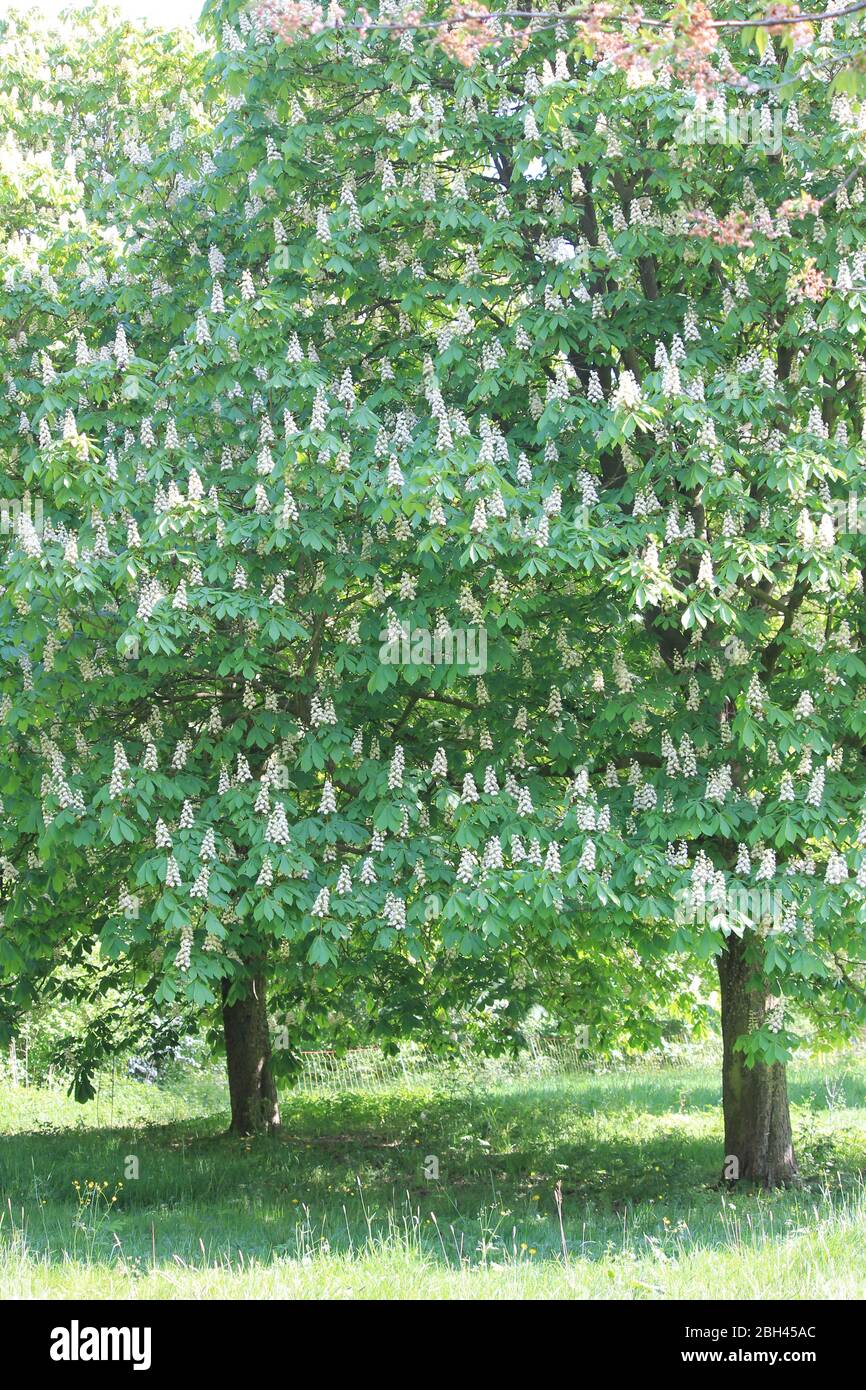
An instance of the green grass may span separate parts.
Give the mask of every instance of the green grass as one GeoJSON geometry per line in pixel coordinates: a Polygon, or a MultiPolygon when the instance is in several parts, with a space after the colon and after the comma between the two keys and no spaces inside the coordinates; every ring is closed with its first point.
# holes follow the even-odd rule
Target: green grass
{"type": "Polygon", "coordinates": [[[0,1293],[3,1297],[310,1298],[863,1298],[866,1284],[866,1064],[851,1057],[792,1067],[790,1089],[804,1188],[779,1194],[722,1193],[714,1187],[722,1155],[717,1067],[708,1064],[476,1085],[449,1073],[361,1094],[285,1097],[281,1139],[226,1139],[225,1093],[217,1078],[198,1077],[174,1088],[104,1082],[98,1102],[78,1107],[60,1092],[0,1087],[0,1293]],[[439,1159],[439,1182],[424,1178],[426,1156],[439,1159]],[[138,1158],[139,1178],[123,1178],[129,1155],[138,1158]],[[562,1190],[562,1232],[554,1192],[557,1182],[562,1190]]]}

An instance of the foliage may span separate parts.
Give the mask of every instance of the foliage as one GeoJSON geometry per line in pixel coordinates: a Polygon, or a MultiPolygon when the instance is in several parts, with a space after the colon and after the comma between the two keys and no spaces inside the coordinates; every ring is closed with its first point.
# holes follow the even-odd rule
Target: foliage
{"type": "Polygon", "coordinates": [[[640,1014],[665,995],[684,1021],[701,1018],[702,974],[731,931],[746,932],[776,1008],[748,1044],[749,1055],[784,1061],[795,1038],[782,1022],[783,995],[834,1034],[862,1022],[863,796],[862,528],[837,523],[859,515],[866,276],[861,101],[832,88],[862,53],[862,23],[825,23],[807,45],[717,46],[694,67],[676,50],[654,65],[621,65],[560,24],[485,47],[471,67],[428,37],[327,29],[286,42],[232,1],[207,6],[217,39],[203,88],[188,40],[153,40],[128,82],[90,97],[83,193],[55,166],[2,185],[25,234],[6,242],[1,447],[15,497],[28,490],[44,502],[44,531],[22,521],[10,540],[0,600],[4,910],[0,963],[24,994],[78,938],[125,967],[134,988],[209,1012],[225,979],[238,992],[263,959],[300,1044],[341,1022],[395,1037],[420,1029],[446,1037],[462,1010],[506,1042],[531,1004],[555,994],[570,1018],[640,1014]],[[689,143],[745,81],[760,138],[689,143]],[[486,660],[430,663],[421,634],[484,633],[486,660]],[[176,74],[169,104],[149,96],[163,64],[176,74]],[[56,221],[34,238],[48,204],[56,221]]]}

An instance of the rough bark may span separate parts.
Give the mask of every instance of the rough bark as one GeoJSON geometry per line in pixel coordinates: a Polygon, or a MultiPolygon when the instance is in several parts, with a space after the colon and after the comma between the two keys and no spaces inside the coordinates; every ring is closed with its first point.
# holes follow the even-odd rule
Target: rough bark
{"type": "Polygon", "coordinates": [[[800,1181],[794,1153],[784,1065],[758,1062],[749,1068],[742,1052],[735,1050],[736,1041],[763,1024],[768,1008],[767,994],[747,957],[747,942],[732,934],[718,960],[720,985],[723,1046],[723,1102],[725,1137],[725,1164],[722,1178],[768,1187],[787,1186],[800,1181]]]}
{"type": "Polygon", "coordinates": [[[244,1136],[273,1132],[279,1127],[280,1119],[277,1092],[271,1068],[271,1050],[267,1014],[265,977],[260,971],[249,978],[246,996],[231,1003],[227,1003],[231,982],[223,981],[222,991],[223,1001],[222,1012],[231,1108],[231,1133],[244,1136]]]}

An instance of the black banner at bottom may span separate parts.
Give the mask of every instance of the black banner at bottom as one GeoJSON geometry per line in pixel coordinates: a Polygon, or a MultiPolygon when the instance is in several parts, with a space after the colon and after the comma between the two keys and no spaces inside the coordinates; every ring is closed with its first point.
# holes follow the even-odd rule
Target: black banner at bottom
{"type": "MultiPolygon", "coordinates": [[[[423,1333],[429,1322],[424,1363],[432,1374],[438,1351],[448,1362],[451,1329],[460,1337],[459,1369],[464,1378],[474,1354],[487,1375],[505,1358],[510,1375],[520,1374],[512,1359],[516,1345],[532,1360],[532,1345],[541,1359],[556,1344],[563,1354],[602,1360],[606,1371],[666,1375],[675,1368],[699,1372],[710,1366],[733,1369],[758,1365],[774,1375],[807,1366],[824,1377],[851,1364],[861,1314],[858,1305],[826,1302],[698,1301],[693,1302],[615,1301],[578,1303],[566,1312],[547,1301],[527,1302],[524,1329],[515,1322],[514,1304],[508,1304],[509,1321],[497,1337],[500,1302],[471,1303],[472,1327],[464,1322],[466,1305],[412,1303],[385,1310],[379,1327],[375,1306],[364,1303],[357,1333],[352,1336],[356,1301],[332,1304],[321,1310],[323,1341],[316,1336],[317,1315],[308,1302],[296,1308],[271,1302],[170,1302],[129,1300],[120,1302],[15,1301],[0,1305],[0,1325],[8,1370],[10,1353],[24,1353],[20,1367],[61,1382],[70,1375],[131,1374],[226,1373],[234,1362],[253,1378],[272,1375],[274,1366],[298,1363],[298,1356],[332,1377],[342,1362],[355,1375],[366,1360],[364,1348],[376,1347],[380,1375],[389,1348],[402,1357],[406,1331],[423,1333]],[[544,1342],[531,1338],[541,1330],[544,1342]]],[[[412,1354],[400,1373],[417,1379],[420,1369],[412,1354]]],[[[416,1353],[426,1344],[414,1341],[416,1353]]]]}

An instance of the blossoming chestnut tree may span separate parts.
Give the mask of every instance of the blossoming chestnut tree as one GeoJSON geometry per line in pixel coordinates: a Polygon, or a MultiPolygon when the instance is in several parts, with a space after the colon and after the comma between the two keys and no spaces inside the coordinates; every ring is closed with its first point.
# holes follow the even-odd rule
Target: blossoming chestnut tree
{"type": "Polygon", "coordinates": [[[72,939],[92,940],[164,1000],[222,1009],[235,1130],[265,1129],[278,1121],[266,997],[290,1000],[294,1047],[351,997],[394,1038],[482,1005],[502,1037],[532,1001],[590,1023],[631,1016],[642,1038],[660,995],[684,1022],[701,1019],[702,979],[717,965],[723,1037],[724,1176],[772,1185],[797,1180],[784,1067],[805,1028],[836,1038],[864,1021],[863,677],[862,385],[866,287],[860,18],[725,28],[739,13],[653,7],[644,26],[589,11],[585,21],[461,16],[450,28],[384,5],[376,18],[294,5],[255,11],[226,0],[205,7],[217,41],[204,91],[151,121],[127,120],[94,196],[86,265],[60,236],[43,250],[25,237],[5,247],[3,451],[15,497],[27,488],[45,507],[41,528],[21,508],[6,548],[1,604],[2,967],[15,980],[43,978],[72,939]],[[45,273],[57,283],[60,314],[44,303],[45,273]]]}
{"type": "MultiPolygon", "coordinates": [[[[76,1049],[75,1089],[84,1098],[104,1049],[128,1044],[153,1007],[221,1008],[232,1074],[234,1127],[245,1131],[275,1120],[269,1073],[305,1045],[423,1034],[431,1044],[456,1046],[477,1026],[484,1047],[511,1041],[531,1005],[543,999],[608,1041],[657,1039],[659,1010],[694,1016],[692,996],[680,1005],[672,959],[654,961],[625,1015],[621,1006],[636,959],[628,941],[560,933],[553,954],[529,913],[509,904],[507,930],[488,913],[481,933],[462,912],[442,931],[444,891],[461,896],[475,869],[454,840],[450,821],[475,753],[463,723],[482,694],[479,627],[470,627],[471,669],[438,669],[416,715],[421,668],[392,666],[412,623],[428,622],[441,646],[443,612],[452,613],[462,644],[475,610],[455,589],[453,550],[425,559],[425,583],[441,600],[409,606],[408,573],[420,574],[409,534],[399,534],[391,581],[377,495],[362,509],[333,494],[333,467],[307,477],[295,503],[284,474],[269,525],[284,556],[266,559],[262,501],[268,482],[262,362],[271,356],[286,384],[298,366],[298,349],[285,334],[243,364],[265,317],[230,216],[216,246],[207,236],[206,317],[188,313],[202,285],[183,286],[201,170],[213,161],[214,139],[200,96],[200,61],[186,41],[148,39],[126,65],[131,40],[95,15],[72,49],[23,22],[6,34],[4,56],[15,75],[17,146],[10,152],[4,273],[9,373],[3,411],[7,512],[2,705],[11,758],[4,788],[4,1018],[8,1027],[34,997],[83,982],[107,1001],[76,1049]],[[233,486],[246,413],[254,441],[251,549],[259,571],[254,605],[221,514],[211,516],[213,561],[230,551],[222,582],[232,601],[217,624],[190,623],[199,601],[188,546],[201,570],[208,552],[202,458],[191,454],[202,407],[209,437],[215,402],[226,414],[212,468],[220,489],[233,486]],[[337,803],[348,783],[318,665],[334,681],[333,641],[344,638],[342,678],[365,740],[364,794],[350,823],[337,803]],[[409,813],[402,775],[407,747],[423,760],[411,784],[417,818],[449,816],[447,836],[429,824],[408,853],[409,813]],[[203,784],[192,776],[200,755],[208,767],[220,748],[208,822],[195,824],[203,784]],[[205,376],[209,340],[225,342],[225,375],[205,376]],[[64,596],[57,608],[43,584],[53,554],[64,596]],[[235,307],[222,288],[231,257],[239,280],[235,307]],[[261,850],[253,869],[230,867],[255,841],[261,850]],[[36,613],[45,624],[36,663],[29,634],[36,613]],[[168,605],[150,580],[174,572],[168,605]],[[293,743],[320,746],[301,771],[293,743]],[[167,450],[148,491],[159,429],[167,450]],[[266,982],[278,1055],[269,1060],[266,982]],[[399,596],[400,622],[383,600],[386,583],[399,596]],[[323,651],[311,661],[306,644],[314,627],[323,651]],[[334,627],[336,592],[351,618],[334,627]],[[309,630],[285,622],[288,600],[309,630]],[[442,883],[425,896],[425,864],[442,883]],[[126,473],[120,512],[110,498],[126,473]],[[129,1001],[119,1019],[111,987],[129,1001]],[[331,577],[320,552],[335,544],[331,577]],[[136,121],[120,120],[134,98],[136,121]]],[[[323,315],[321,354],[310,337],[306,356],[317,391],[329,337],[323,315]]],[[[538,887],[538,846],[529,845],[532,862],[519,884],[531,903],[538,887]]],[[[317,423],[309,442],[327,464],[328,441],[317,423]]],[[[272,416],[286,436],[287,393],[272,416]]],[[[383,417],[397,427],[388,386],[383,417]]],[[[352,779],[361,776],[355,747],[348,754],[352,779]]]]}

